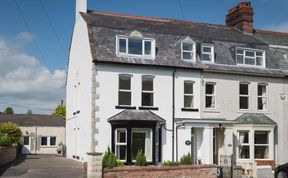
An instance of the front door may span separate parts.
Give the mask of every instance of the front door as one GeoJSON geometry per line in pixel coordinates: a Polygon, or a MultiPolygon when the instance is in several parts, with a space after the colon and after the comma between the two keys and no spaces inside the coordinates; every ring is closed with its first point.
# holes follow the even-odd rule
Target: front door
{"type": "Polygon", "coordinates": [[[30,145],[31,141],[29,136],[23,136],[23,147],[22,152],[23,154],[27,154],[31,153],[30,148],[31,150],[31,146],[30,145]]]}

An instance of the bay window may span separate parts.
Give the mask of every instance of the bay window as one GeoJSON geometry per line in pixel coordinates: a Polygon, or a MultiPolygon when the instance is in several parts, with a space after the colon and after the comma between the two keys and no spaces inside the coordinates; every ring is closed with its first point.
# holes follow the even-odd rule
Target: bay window
{"type": "Polygon", "coordinates": [[[115,152],[117,159],[122,160],[126,160],[127,156],[126,150],[127,144],[127,138],[126,129],[116,129],[115,134],[115,152]]]}
{"type": "Polygon", "coordinates": [[[267,131],[255,131],[254,136],[254,158],[257,159],[269,159],[269,132],[267,131]]]}
{"type": "Polygon", "coordinates": [[[250,159],[250,146],[249,135],[249,131],[239,131],[238,134],[238,143],[239,141],[238,148],[238,158],[243,159],[250,159]]]}

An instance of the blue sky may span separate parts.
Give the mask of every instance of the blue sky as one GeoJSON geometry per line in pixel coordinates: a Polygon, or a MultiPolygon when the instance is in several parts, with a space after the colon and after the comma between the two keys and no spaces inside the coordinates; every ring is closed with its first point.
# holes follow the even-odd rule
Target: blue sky
{"type": "MultiPolygon", "coordinates": [[[[0,29],[0,111],[7,107],[9,102],[16,112],[21,113],[25,112],[29,107],[35,113],[49,113],[61,99],[65,99],[65,74],[68,51],[73,26],[75,11],[75,0],[2,0],[0,3],[0,20],[1,24],[0,29]]],[[[88,9],[145,16],[172,18],[191,21],[221,24],[225,24],[225,16],[228,9],[236,5],[241,1],[231,0],[169,0],[88,0],[88,9]]],[[[288,0],[256,0],[251,2],[254,9],[254,27],[257,29],[263,29],[283,31],[288,32],[288,0]]]]}

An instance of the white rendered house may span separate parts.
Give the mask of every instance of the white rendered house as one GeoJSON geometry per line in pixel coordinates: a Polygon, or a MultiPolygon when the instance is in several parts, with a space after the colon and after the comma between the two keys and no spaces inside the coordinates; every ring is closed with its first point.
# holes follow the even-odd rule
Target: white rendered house
{"type": "Polygon", "coordinates": [[[77,0],[76,16],[69,57],[67,83],[67,117],[66,130],[67,156],[85,162],[87,152],[105,152],[109,146],[119,159],[128,164],[133,163],[138,150],[142,149],[150,163],[162,162],[166,160],[179,161],[184,154],[191,153],[194,161],[206,164],[221,164],[222,157],[230,156],[236,164],[245,166],[258,160],[268,160],[275,161],[279,164],[287,161],[287,156],[280,156],[285,149],[283,142],[288,139],[288,135],[283,131],[287,124],[287,114],[285,110],[287,106],[287,79],[285,55],[287,56],[288,36],[287,34],[266,33],[262,31],[254,31],[250,19],[244,20],[245,26],[240,23],[233,24],[230,15],[234,13],[243,13],[241,7],[247,8],[252,11],[250,3],[242,3],[234,9],[230,10],[227,19],[227,26],[187,22],[170,19],[152,18],[109,13],[87,10],[86,0],[77,0]]]}

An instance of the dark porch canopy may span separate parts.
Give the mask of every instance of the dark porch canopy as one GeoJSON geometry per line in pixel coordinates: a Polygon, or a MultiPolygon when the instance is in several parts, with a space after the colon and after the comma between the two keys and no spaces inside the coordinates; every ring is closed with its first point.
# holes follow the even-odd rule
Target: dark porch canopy
{"type": "Polygon", "coordinates": [[[132,164],[139,149],[144,152],[148,162],[155,163],[161,161],[162,129],[161,125],[165,123],[164,119],[152,112],[148,110],[123,110],[123,111],[115,115],[108,119],[108,121],[111,125],[111,138],[112,151],[116,154],[117,159],[124,161],[128,164],[132,164]]]}
{"type": "Polygon", "coordinates": [[[277,125],[277,123],[267,116],[262,113],[245,113],[243,114],[237,118],[235,120],[237,124],[251,124],[268,125],[277,125]]]}
{"type": "Polygon", "coordinates": [[[108,122],[112,124],[112,123],[127,122],[132,121],[149,122],[160,123],[164,123],[165,121],[164,119],[152,112],[148,110],[130,110],[126,109],[128,110],[123,110],[123,111],[113,116],[108,119],[108,122]]]}

